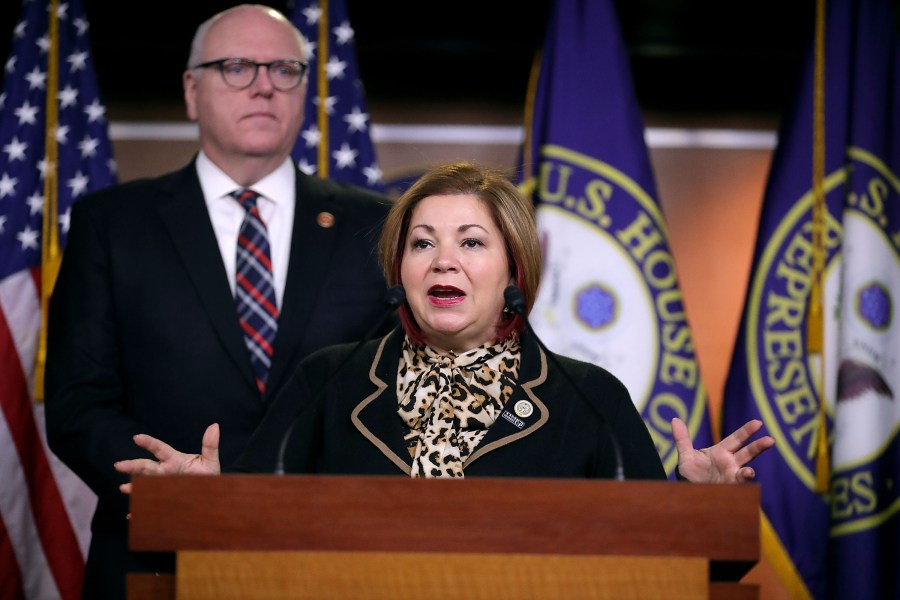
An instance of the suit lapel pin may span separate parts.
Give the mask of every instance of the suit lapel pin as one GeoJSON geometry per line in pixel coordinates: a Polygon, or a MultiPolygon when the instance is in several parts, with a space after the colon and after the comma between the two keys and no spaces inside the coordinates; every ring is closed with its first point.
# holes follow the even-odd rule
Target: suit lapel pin
{"type": "Polygon", "coordinates": [[[520,400],[515,403],[514,410],[516,415],[522,418],[526,418],[532,415],[534,409],[532,404],[526,400],[520,400]]]}
{"type": "Polygon", "coordinates": [[[320,212],[317,216],[317,223],[320,227],[325,228],[329,228],[333,226],[335,221],[334,215],[328,212],[320,212]]]}

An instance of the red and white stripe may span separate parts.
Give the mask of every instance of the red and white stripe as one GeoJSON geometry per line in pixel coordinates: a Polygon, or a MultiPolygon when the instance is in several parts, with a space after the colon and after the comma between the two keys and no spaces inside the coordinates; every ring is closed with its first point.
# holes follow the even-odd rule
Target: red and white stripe
{"type": "Polygon", "coordinates": [[[34,359],[37,347],[40,322],[39,269],[15,273],[0,282],[0,425],[0,575],[0,600],[27,598],[77,600],[80,596],[86,551],[89,540],[89,524],[96,502],[95,495],[48,450],[46,443],[42,405],[33,402],[34,359]]]}

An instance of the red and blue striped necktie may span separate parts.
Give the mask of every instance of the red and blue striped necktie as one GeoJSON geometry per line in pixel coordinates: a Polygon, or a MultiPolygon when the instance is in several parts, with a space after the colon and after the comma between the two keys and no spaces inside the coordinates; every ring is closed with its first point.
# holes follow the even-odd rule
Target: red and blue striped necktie
{"type": "Polygon", "coordinates": [[[256,378],[257,386],[261,394],[265,392],[267,377],[272,361],[274,340],[277,332],[278,309],[271,260],[271,256],[266,224],[262,221],[256,202],[259,194],[249,189],[239,189],[231,194],[245,210],[246,214],[239,231],[236,258],[236,275],[235,298],[239,322],[243,332],[256,378]]]}

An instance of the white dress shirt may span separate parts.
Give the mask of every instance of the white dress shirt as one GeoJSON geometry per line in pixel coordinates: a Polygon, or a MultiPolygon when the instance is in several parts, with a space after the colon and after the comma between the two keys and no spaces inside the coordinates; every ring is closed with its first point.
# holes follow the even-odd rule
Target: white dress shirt
{"type": "MultiPolygon", "coordinates": [[[[295,189],[296,173],[292,162],[289,157],[282,165],[259,181],[249,187],[260,195],[257,206],[268,233],[277,303],[280,311],[287,277],[295,204],[295,189]]],[[[229,285],[233,295],[235,291],[235,269],[238,233],[246,211],[230,194],[241,187],[217,167],[201,150],[195,164],[206,204],[225,267],[229,285]]]]}

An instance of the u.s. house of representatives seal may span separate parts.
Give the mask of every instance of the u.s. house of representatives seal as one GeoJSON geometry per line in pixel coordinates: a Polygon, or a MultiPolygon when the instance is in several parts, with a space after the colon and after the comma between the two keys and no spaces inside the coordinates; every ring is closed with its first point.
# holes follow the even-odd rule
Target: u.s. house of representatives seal
{"type": "Polygon", "coordinates": [[[548,346],[556,352],[605,367],[623,381],[650,430],[668,472],[678,461],[671,439],[671,417],[682,417],[693,434],[705,415],[706,399],[662,215],[655,200],[632,179],[608,164],[559,146],[545,146],[542,151],[537,189],[537,219],[545,266],[538,296],[530,317],[535,329],[548,346]]]}
{"type": "Polygon", "coordinates": [[[893,478],[900,450],[897,433],[900,428],[900,333],[895,295],[900,288],[900,242],[896,207],[900,205],[900,181],[878,158],[859,148],[850,148],[848,167],[828,175],[825,182],[827,205],[841,207],[840,221],[831,213],[827,219],[825,235],[824,334],[824,358],[806,353],[806,320],[813,256],[810,216],[812,193],[807,193],[791,206],[763,249],[758,270],[751,282],[747,311],[747,367],[754,400],[776,444],[777,451],[799,481],[814,491],[819,409],[823,389],[831,446],[831,536],[855,533],[880,525],[898,506],[900,487],[893,478]]]}

